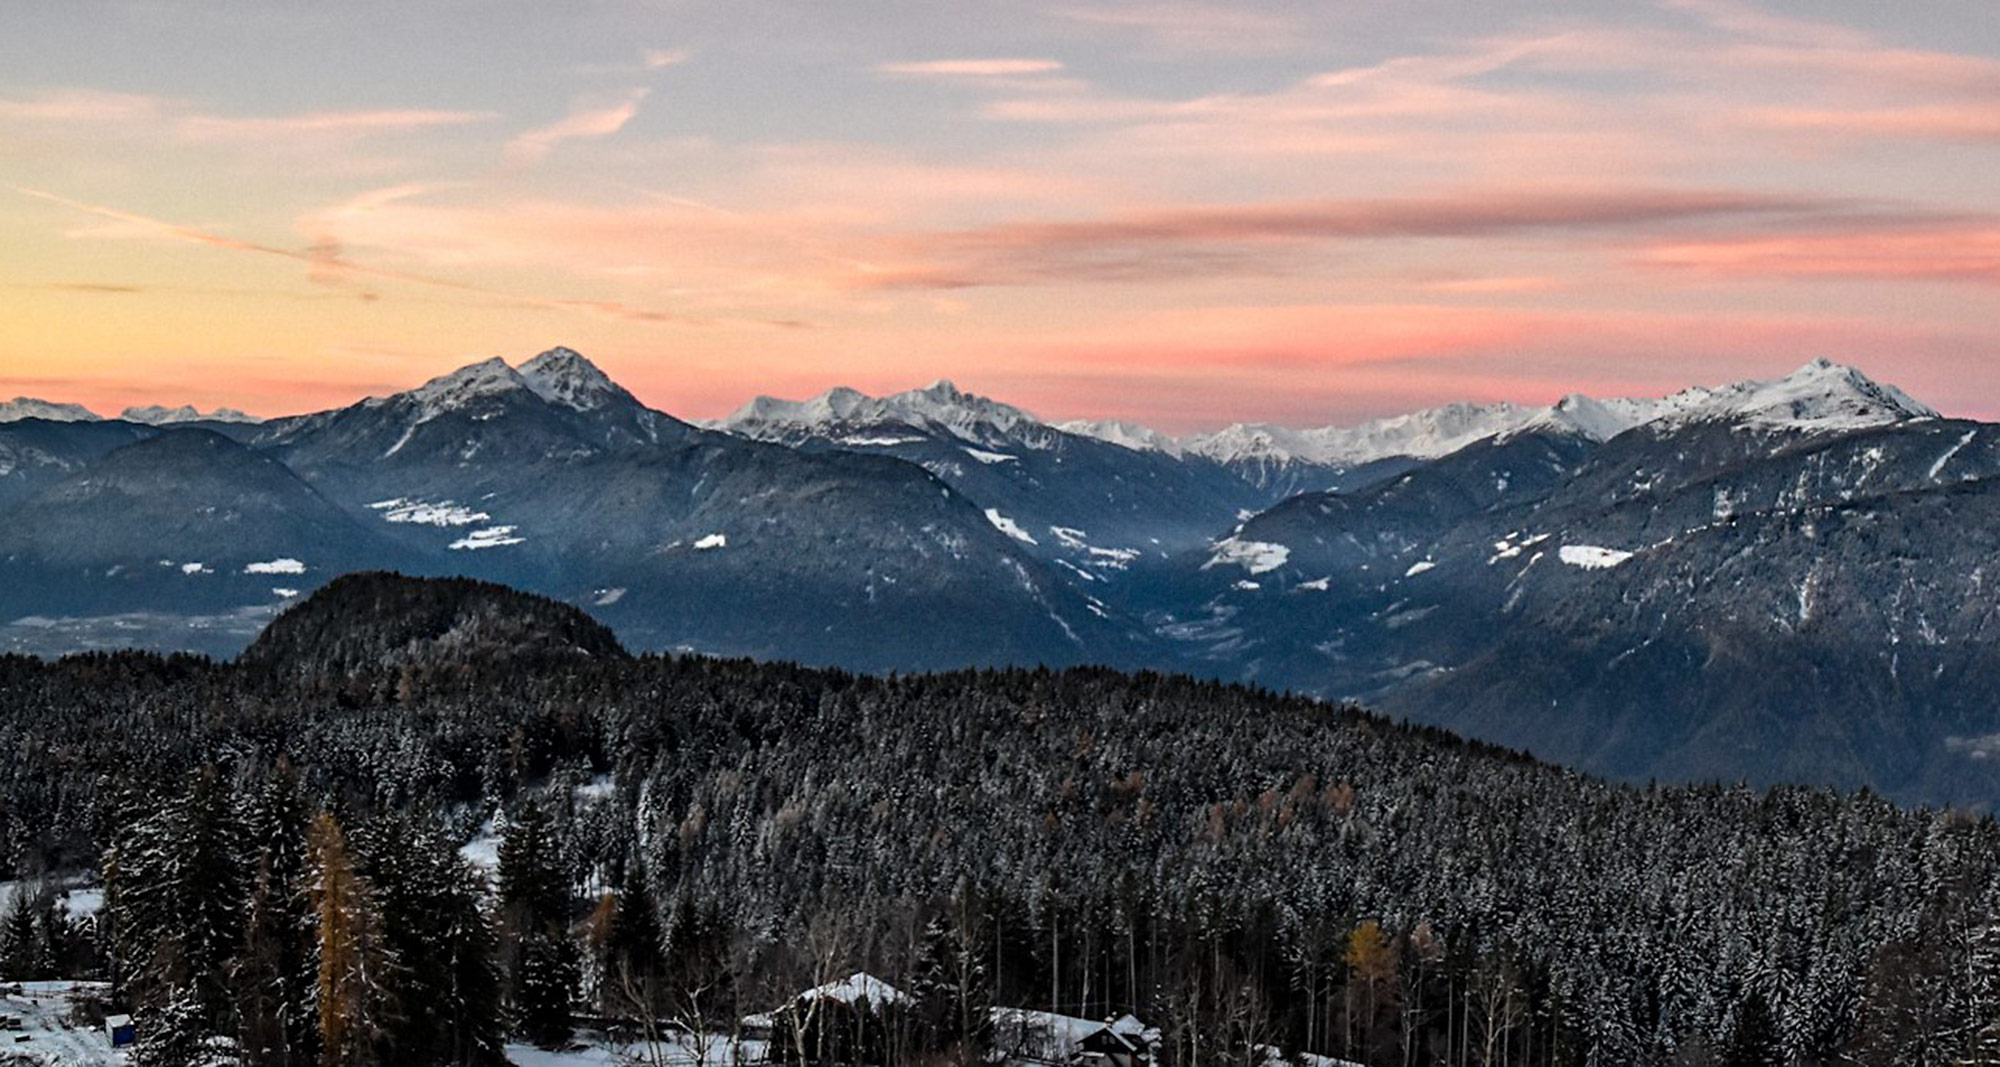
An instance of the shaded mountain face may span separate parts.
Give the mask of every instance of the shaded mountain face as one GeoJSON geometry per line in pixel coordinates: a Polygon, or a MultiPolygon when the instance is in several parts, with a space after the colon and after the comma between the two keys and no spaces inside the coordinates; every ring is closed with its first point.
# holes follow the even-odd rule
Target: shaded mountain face
{"type": "Polygon", "coordinates": [[[332,411],[264,424],[247,442],[253,451],[295,474],[364,531],[356,550],[417,573],[465,575],[513,584],[600,610],[636,645],[791,658],[874,670],[971,663],[1133,661],[1143,643],[1137,628],[1070,586],[966,498],[921,468],[884,457],[783,448],[702,430],[645,407],[574,351],[557,348],[515,368],[498,359],[474,364],[410,391],[332,411]]]}
{"type": "Polygon", "coordinates": [[[1206,543],[1216,531],[1279,499],[1279,494],[1209,459],[1156,446],[1165,437],[1145,431],[1133,446],[1051,426],[1014,407],[961,391],[948,381],[925,388],[879,398],[840,388],[802,402],[759,397],[712,426],[735,435],[814,452],[843,451],[891,456],[917,464],[981,505],[991,524],[1036,557],[1054,563],[1083,588],[1118,584],[1134,566],[1206,543]]]}
{"type": "Polygon", "coordinates": [[[154,431],[127,423],[90,420],[54,420],[37,417],[0,422],[0,511],[33,492],[102,458],[107,453],[151,436],[154,431]]]}
{"type": "Polygon", "coordinates": [[[409,563],[392,542],[371,531],[271,457],[205,430],[176,428],[104,454],[13,504],[0,530],[0,616],[88,614],[98,612],[204,610],[280,604],[310,579],[319,581],[355,567],[409,563]]]}
{"type": "Polygon", "coordinates": [[[1990,650],[1995,599],[1984,575],[1990,555],[1989,483],[2000,467],[2000,427],[1912,416],[1850,428],[1705,418],[1646,424],[1602,444],[1537,434],[1470,447],[1365,494],[1300,496],[1254,519],[1204,558],[1186,559],[1176,587],[1188,593],[1163,622],[1194,655],[1269,684],[1364,697],[1385,709],[1624,778],[1721,778],[1870,785],[1902,797],[1990,802],[2000,791],[1982,747],[2000,728],[2000,714],[1977,695],[2000,680],[1990,650]]]}

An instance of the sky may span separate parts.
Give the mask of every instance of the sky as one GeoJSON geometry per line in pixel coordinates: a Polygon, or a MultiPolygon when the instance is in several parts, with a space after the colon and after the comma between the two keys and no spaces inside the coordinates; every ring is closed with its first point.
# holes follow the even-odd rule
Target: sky
{"type": "Polygon", "coordinates": [[[76,0],[11,6],[0,41],[0,398],[22,394],[112,410],[138,403],[224,405],[275,416],[397,391],[476,359],[576,347],[649,404],[687,418],[717,417],[756,394],[803,397],[840,384],[882,393],[947,379],[1053,418],[1123,418],[1183,432],[1248,420],[1319,426],[1461,400],[1547,403],[1569,392],[1638,396],[1783,372],[1823,355],[1897,384],[1949,414],[2000,419],[2000,5],[1823,0],[1187,2],[520,0],[76,0]]]}

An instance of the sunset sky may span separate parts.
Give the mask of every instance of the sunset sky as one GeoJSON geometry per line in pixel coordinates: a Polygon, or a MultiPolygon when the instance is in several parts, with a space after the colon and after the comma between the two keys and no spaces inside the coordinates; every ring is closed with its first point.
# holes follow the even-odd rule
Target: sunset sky
{"type": "Polygon", "coordinates": [[[80,0],[10,6],[0,36],[0,400],[18,393],[112,410],[138,402],[222,404],[274,416],[402,389],[473,359],[573,346],[656,407],[687,417],[718,416],[758,392],[801,397],[840,383],[879,393],[947,378],[1054,418],[1130,418],[1181,431],[1247,420],[1322,425],[1462,399],[1549,402],[1564,393],[1647,394],[1787,371],[1817,354],[1855,364],[1952,414],[2000,419],[2000,5],[1859,0],[1672,0],[1651,4],[1430,0],[1271,3],[882,2],[80,0]]]}

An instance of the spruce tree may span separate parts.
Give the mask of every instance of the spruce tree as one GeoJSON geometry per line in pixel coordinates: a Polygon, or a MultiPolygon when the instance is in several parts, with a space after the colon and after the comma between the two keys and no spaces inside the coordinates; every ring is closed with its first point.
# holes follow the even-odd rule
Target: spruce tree
{"type": "Polygon", "coordinates": [[[130,827],[107,857],[106,881],[123,994],[142,1012],[165,1006],[171,993],[191,1005],[210,1034],[234,1034],[231,971],[247,921],[247,882],[243,861],[243,836],[233,792],[215,769],[205,768],[192,775],[184,792],[130,827]]]}
{"type": "Polygon", "coordinates": [[[516,1028],[524,1038],[544,1047],[557,1047],[567,1042],[572,1034],[571,1006],[580,978],[578,952],[570,931],[570,891],[554,830],[547,814],[538,803],[528,802],[507,825],[498,852],[498,887],[502,932],[509,969],[509,990],[516,1028]]]}
{"type": "Polygon", "coordinates": [[[1768,1002],[1761,991],[1753,990],[1743,998],[1723,1051],[1722,1067],[1782,1067],[1777,1024],[1768,1002]]]}

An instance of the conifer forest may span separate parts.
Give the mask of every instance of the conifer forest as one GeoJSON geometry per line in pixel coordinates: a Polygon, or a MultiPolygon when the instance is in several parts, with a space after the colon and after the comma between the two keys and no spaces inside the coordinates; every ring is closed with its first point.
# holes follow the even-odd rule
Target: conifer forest
{"type": "Polygon", "coordinates": [[[877,677],[741,661],[627,653],[573,608],[476,582],[347,577],[282,617],[236,662],[133,652],[0,660],[0,857],[12,892],[0,921],[0,979],[90,981],[100,1014],[129,1014],[142,1025],[134,1065],[501,1064],[510,1046],[557,1050],[600,1037],[630,1062],[993,1063],[1002,1009],[1143,1022],[1155,1064],[1578,1065],[1937,1065],[2000,1062],[2000,832],[1990,817],[1895,806],[1863,791],[1621,786],[1351,708],[1168,675],[1025,670],[877,677]],[[860,994],[812,997],[845,981],[860,994]]]}

